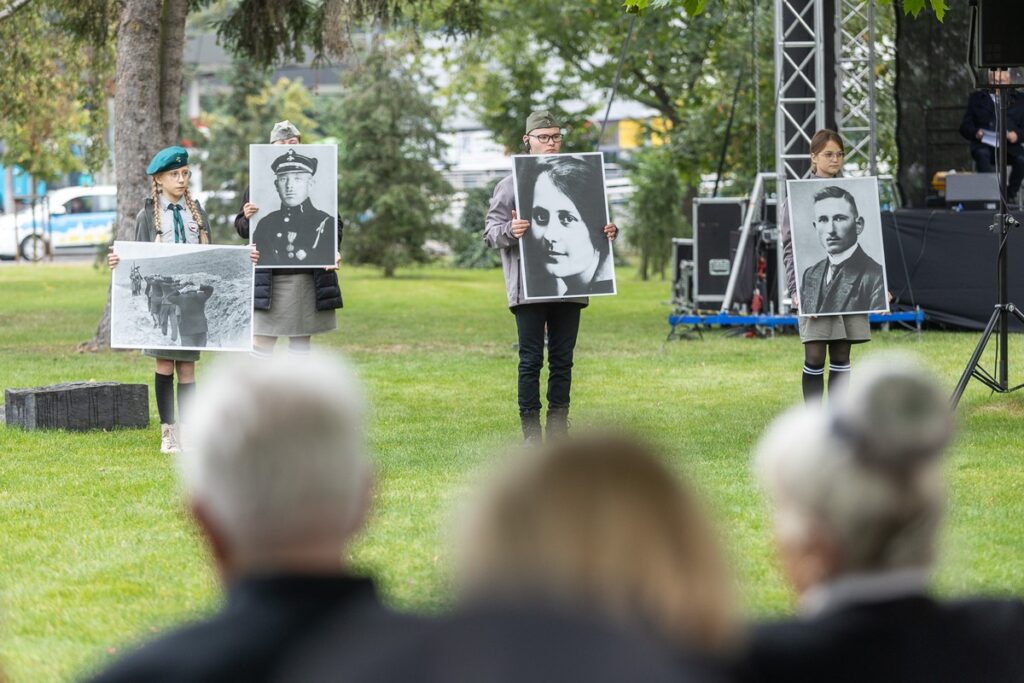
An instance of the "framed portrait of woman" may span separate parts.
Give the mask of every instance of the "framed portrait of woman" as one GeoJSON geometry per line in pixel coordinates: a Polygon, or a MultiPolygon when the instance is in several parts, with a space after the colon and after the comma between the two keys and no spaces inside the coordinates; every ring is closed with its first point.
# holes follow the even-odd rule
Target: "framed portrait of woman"
{"type": "Polygon", "coordinates": [[[579,154],[517,155],[512,158],[517,215],[531,224],[520,240],[520,264],[525,300],[539,300],[572,297],[615,295],[616,286],[612,243],[604,233],[604,226],[610,222],[606,192],[603,156],[600,152],[579,154]]]}

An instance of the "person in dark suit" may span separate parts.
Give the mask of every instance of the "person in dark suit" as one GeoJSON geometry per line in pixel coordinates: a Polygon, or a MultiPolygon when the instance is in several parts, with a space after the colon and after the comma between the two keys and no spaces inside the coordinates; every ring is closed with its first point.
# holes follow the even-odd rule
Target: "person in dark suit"
{"type": "MultiPolygon", "coordinates": [[[[978,173],[992,173],[996,171],[996,148],[984,141],[985,131],[995,131],[997,127],[996,91],[988,89],[979,89],[970,94],[960,128],[961,135],[970,142],[970,151],[978,173]]],[[[1009,97],[1006,138],[1007,162],[1012,166],[1007,188],[1009,202],[1015,204],[1024,176],[1024,106],[1024,99],[1012,91],[1002,91],[1009,97]]],[[[989,73],[989,83],[994,84],[1009,84],[1009,69],[991,69],[989,73]]]]}
{"type": "Polygon", "coordinates": [[[781,565],[799,597],[799,617],[757,626],[750,637],[741,673],[744,680],[763,681],[851,683],[869,681],[949,683],[967,681],[1024,682],[1024,601],[975,598],[941,602],[930,594],[929,581],[946,504],[942,456],[953,435],[954,417],[945,392],[910,360],[898,357],[877,357],[863,364],[845,392],[825,407],[809,403],[782,416],[770,426],[757,448],[755,468],[772,506],[781,565]]]}
{"type": "Polygon", "coordinates": [[[859,214],[854,197],[846,190],[838,186],[827,185],[814,195],[813,216],[815,228],[827,257],[804,271],[800,290],[801,312],[808,314],[859,313],[886,309],[886,300],[883,267],[865,253],[858,243],[858,238],[864,227],[864,218],[859,214]]]}
{"type": "Polygon", "coordinates": [[[309,197],[318,165],[317,159],[304,156],[290,149],[286,153],[274,160],[271,167],[276,176],[275,185],[281,201],[281,208],[269,214],[258,222],[253,237],[253,241],[261,255],[260,265],[300,266],[312,262],[333,263],[335,250],[334,234],[336,229],[334,216],[314,207],[309,197]]]}
{"type": "MultiPolygon", "coordinates": [[[[191,404],[184,420],[190,427],[181,456],[181,473],[191,512],[228,594],[225,604],[207,618],[168,633],[117,662],[92,679],[98,683],[138,681],[273,681],[280,663],[326,621],[344,616],[354,632],[362,632],[361,624],[373,624],[382,638],[399,631],[405,620],[382,608],[371,580],[350,574],[345,568],[345,547],[362,526],[369,504],[372,473],[364,448],[364,403],[354,373],[337,359],[314,354],[304,357],[288,357],[260,362],[248,357],[234,358],[212,370],[202,401],[191,404]]],[[[333,642],[340,657],[347,651],[343,637],[333,642]]]]}

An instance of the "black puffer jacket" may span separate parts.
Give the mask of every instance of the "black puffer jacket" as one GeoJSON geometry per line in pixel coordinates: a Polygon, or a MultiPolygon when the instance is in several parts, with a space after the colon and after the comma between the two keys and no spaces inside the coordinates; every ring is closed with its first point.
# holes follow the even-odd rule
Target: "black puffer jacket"
{"type": "MultiPolygon", "coordinates": [[[[339,309],[344,307],[337,272],[316,268],[303,269],[283,268],[270,269],[257,267],[255,275],[254,309],[266,311],[271,308],[274,275],[309,273],[313,276],[316,298],[316,311],[339,309]]],[[[249,222],[240,208],[234,222],[238,234],[248,240],[250,233],[249,222]]],[[[337,220],[339,251],[343,238],[343,223],[339,215],[337,220]]],[[[241,206],[249,202],[249,189],[245,190],[241,206]]]]}

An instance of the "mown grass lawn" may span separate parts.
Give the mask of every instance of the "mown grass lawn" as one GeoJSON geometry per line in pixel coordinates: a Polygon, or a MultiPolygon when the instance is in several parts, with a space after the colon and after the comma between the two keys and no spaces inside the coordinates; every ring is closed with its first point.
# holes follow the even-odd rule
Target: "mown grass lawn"
{"type": "MultiPolygon", "coordinates": [[[[172,460],[159,454],[157,429],[107,433],[28,433],[0,427],[0,650],[4,667],[14,682],[68,680],[116,655],[125,644],[215,607],[219,592],[199,541],[181,510],[172,460]]],[[[355,565],[378,576],[388,602],[403,608],[438,610],[448,604],[446,531],[451,509],[463,500],[476,472],[516,438],[514,326],[498,271],[470,272],[432,267],[405,271],[388,281],[371,269],[345,268],[342,278],[346,307],[339,317],[339,331],[317,340],[352,357],[373,400],[371,442],[380,469],[374,516],[354,552],[355,565]]],[[[574,383],[573,424],[622,424],[662,444],[677,468],[701,487],[732,553],[748,608],[753,614],[785,613],[793,603],[774,565],[764,507],[749,472],[749,451],[767,421],[799,397],[800,345],[794,336],[758,340],[707,335],[704,340],[666,343],[667,287],[663,282],[639,282],[628,269],[620,272],[620,296],[596,300],[583,316],[574,383]]],[[[1024,395],[994,396],[973,382],[961,403],[962,431],[949,465],[952,507],[936,583],[944,594],[1024,591],[1024,395]]],[[[90,379],[152,384],[153,362],[133,352],[76,353],[75,344],[90,337],[103,306],[109,273],[83,265],[0,267],[0,389],[90,379]]],[[[855,350],[853,361],[885,348],[919,353],[952,389],[978,335],[930,332],[922,338],[892,331],[855,350]]],[[[1024,337],[1011,339],[1011,366],[1024,381],[1024,337]]]]}

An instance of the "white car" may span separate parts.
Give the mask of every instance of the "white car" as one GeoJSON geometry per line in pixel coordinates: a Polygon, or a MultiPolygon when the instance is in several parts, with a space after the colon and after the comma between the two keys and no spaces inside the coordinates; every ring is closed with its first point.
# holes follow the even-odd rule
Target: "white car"
{"type": "Polygon", "coordinates": [[[0,215],[0,258],[14,258],[17,251],[27,260],[39,260],[45,256],[50,246],[56,251],[95,246],[109,243],[116,219],[116,187],[112,185],[102,186],[61,188],[50,192],[45,200],[38,203],[34,209],[25,209],[14,215],[0,215]]]}

